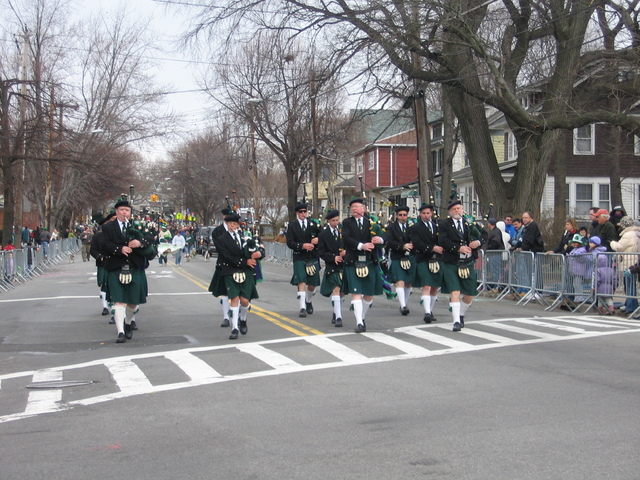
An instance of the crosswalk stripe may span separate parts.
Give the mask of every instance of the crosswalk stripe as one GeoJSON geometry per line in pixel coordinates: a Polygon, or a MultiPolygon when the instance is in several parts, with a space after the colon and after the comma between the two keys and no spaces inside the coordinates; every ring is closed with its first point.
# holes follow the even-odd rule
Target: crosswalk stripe
{"type": "Polygon", "coordinates": [[[518,322],[524,324],[538,326],[565,331],[578,334],[587,332],[588,330],[582,328],[556,324],[541,321],[537,320],[525,319],[519,319],[518,322]]]}
{"type": "Polygon", "coordinates": [[[127,359],[117,359],[114,361],[106,361],[105,365],[109,370],[114,380],[122,393],[130,395],[145,393],[152,390],[152,385],[140,368],[132,361],[127,359]]]}
{"type": "Polygon", "coordinates": [[[300,367],[300,364],[281,354],[272,350],[266,348],[259,344],[242,344],[235,347],[240,351],[251,355],[275,369],[284,369],[292,367],[300,367]]]}
{"type": "Polygon", "coordinates": [[[367,361],[369,358],[346,346],[328,338],[325,336],[314,336],[312,337],[305,337],[303,340],[322,349],[344,362],[350,364],[359,364],[367,361]]]}
{"type": "MultiPolygon", "coordinates": [[[[62,398],[62,389],[48,389],[44,390],[34,390],[29,393],[26,407],[24,413],[30,415],[54,411],[59,409],[62,398]]],[[[32,381],[34,382],[59,381],[63,379],[63,371],[38,371],[33,374],[32,381]]]]}
{"type": "MultiPolygon", "coordinates": [[[[476,329],[472,327],[470,328],[466,328],[462,330],[462,335],[469,335],[486,340],[501,344],[512,344],[521,343],[520,341],[512,339],[508,337],[502,336],[487,332],[476,329]]],[[[449,330],[448,329],[451,327],[444,325],[440,325],[437,327],[449,330]]]]}
{"type": "Polygon", "coordinates": [[[435,343],[441,344],[454,349],[464,349],[473,348],[473,345],[465,342],[460,341],[426,331],[416,327],[403,327],[405,328],[396,329],[396,332],[400,332],[435,343]]]}
{"type": "Polygon", "coordinates": [[[174,363],[188,376],[195,382],[202,381],[206,381],[210,379],[222,377],[222,375],[214,369],[206,362],[187,351],[172,351],[164,354],[165,358],[166,358],[174,363]]]}
{"type": "Polygon", "coordinates": [[[382,333],[374,332],[368,332],[361,334],[375,341],[392,347],[405,353],[405,354],[423,356],[427,355],[432,351],[419,346],[382,333]]]}
{"type": "Polygon", "coordinates": [[[550,334],[528,329],[506,324],[502,322],[494,322],[496,323],[491,323],[491,327],[515,333],[521,334],[538,338],[550,340],[558,338],[558,335],[550,334]]]}
{"type": "Polygon", "coordinates": [[[628,324],[621,323],[615,322],[611,325],[600,322],[596,324],[592,321],[585,321],[577,320],[565,317],[552,317],[551,319],[555,321],[577,325],[592,327],[596,326],[599,328],[614,329],[619,328],[623,328],[623,325],[628,327],[628,324]]]}

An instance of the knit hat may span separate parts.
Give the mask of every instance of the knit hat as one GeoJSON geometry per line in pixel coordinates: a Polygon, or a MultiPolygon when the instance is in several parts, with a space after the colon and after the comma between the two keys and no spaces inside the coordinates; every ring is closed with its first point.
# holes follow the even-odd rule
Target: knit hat
{"type": "Polygon", "coordinates": [[[626,216],[625,216],[620,219],[619,223],[622,228],[628,228],[633,226],[634,225],[634,221],[632,217],[626,216]]]}
{"type": "Polygon", "coordinates": [[[573,235],[573,236],[570,243],[577,243],[582,244],[583,242],[583,236],[577,233],[573,235]]]}
{"type": "Polygon", "coordinates": [[[597,236],[593,236],[589,238],[589,243],[592,243],[596,245],[596,246],[600,246],[601,244],[601,239],[597,236]]]}

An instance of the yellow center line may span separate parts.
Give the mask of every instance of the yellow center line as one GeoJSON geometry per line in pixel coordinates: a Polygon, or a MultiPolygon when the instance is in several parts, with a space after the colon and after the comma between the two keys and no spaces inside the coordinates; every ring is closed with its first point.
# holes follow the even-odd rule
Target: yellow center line
{"type": "MultiPolygon", "coordinates": [[[[252,303],[251,306],[251,312],[264,319],[298,336],[307,336],[308,334],[319,335],[324,335],[324,332],[320,331],[277,313],[259,307],[252,303]]],[[[203,289],[208,291],[209,285],[204,284],[201,279],[181,269],[174,268],[173,271],[177,274],[190,281],[203,289]]]]}

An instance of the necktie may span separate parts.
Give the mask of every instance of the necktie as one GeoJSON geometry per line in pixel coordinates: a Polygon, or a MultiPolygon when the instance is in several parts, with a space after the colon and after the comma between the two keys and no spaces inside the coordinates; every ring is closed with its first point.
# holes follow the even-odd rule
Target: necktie
{"type": "Polygon", "coordinates": [[[359,219],[357,220],[359,229],[362,229],[362,219],[359,219]]]}
{"type": "Polygon", "coordinates": [[[334,229],[333,232],[335,240],[338,240],[338,230],[336,229],[334,229]]]}
{"type": "Polygon", "coordinates": [[[123,234],[125,234],[126,236],[127,224],[128,223],[124,222],[122,224],[122,230],[123,234]]]}
{"type": "Polygon", "coordinates": [[[234,237],[237,245],[239,246],[237,247],[241,247],[241,242],[239,237],[237,233],[234,233],[234,237]]]}
{"type": "Polygon", "coordinates": [[[462,223],[459,219],[457,222],[457,228],[460,233],[463,234],[463,230],[462,223]]]}
{"type": "Polygon", "coordinates": [[[406,228],[404,223],[402,224],[401,225],[402,233],[404,234],[406,232],[406,228]]]}
{"type": "Polygon", "coordinates": [[[306,231],[306,221],[302,221],[302,230],[305,231],[306,231]]]}
{"type": "Polygon", "coordinates": [[[427,225],[429,229],[431,234],[433,234],[433,228],[431,222],[428,222],[427,225]]]}

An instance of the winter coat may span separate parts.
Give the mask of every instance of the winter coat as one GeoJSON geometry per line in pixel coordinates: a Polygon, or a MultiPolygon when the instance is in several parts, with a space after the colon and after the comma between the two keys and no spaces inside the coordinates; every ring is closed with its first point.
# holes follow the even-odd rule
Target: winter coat
{"type": "Polygon", "coordinates": [[[613,266],[613,257],[610,255],[600,255],[598,254],[607,251],[606,247],[600,246],[588,252],[596,255],[597,273],[597,292],[600,294],[614,295],[613,294],[617,286],[617,280],[615,268],[613,266]]]}
{"type": "MultiPolygon", "coordinates": [[[[610,245],[613,251],[625,253],[640,253],[640,227],[633,226],[624,229],[621,234],[621,237],[619,241],[612,241],[610,245]]],[[[632,255],[618,255],[619,268],[625,269],[629,268],[638,262],[638,256],[632,255]]]]}
{"type": "Polygon", "coordinates": [[[571,276],[578,276],[587,279],[591,278],[594,260],[592,255],[589,254],[587,249],[584,245],[573,249],[567,258],[568,270],[571,276]]]}

